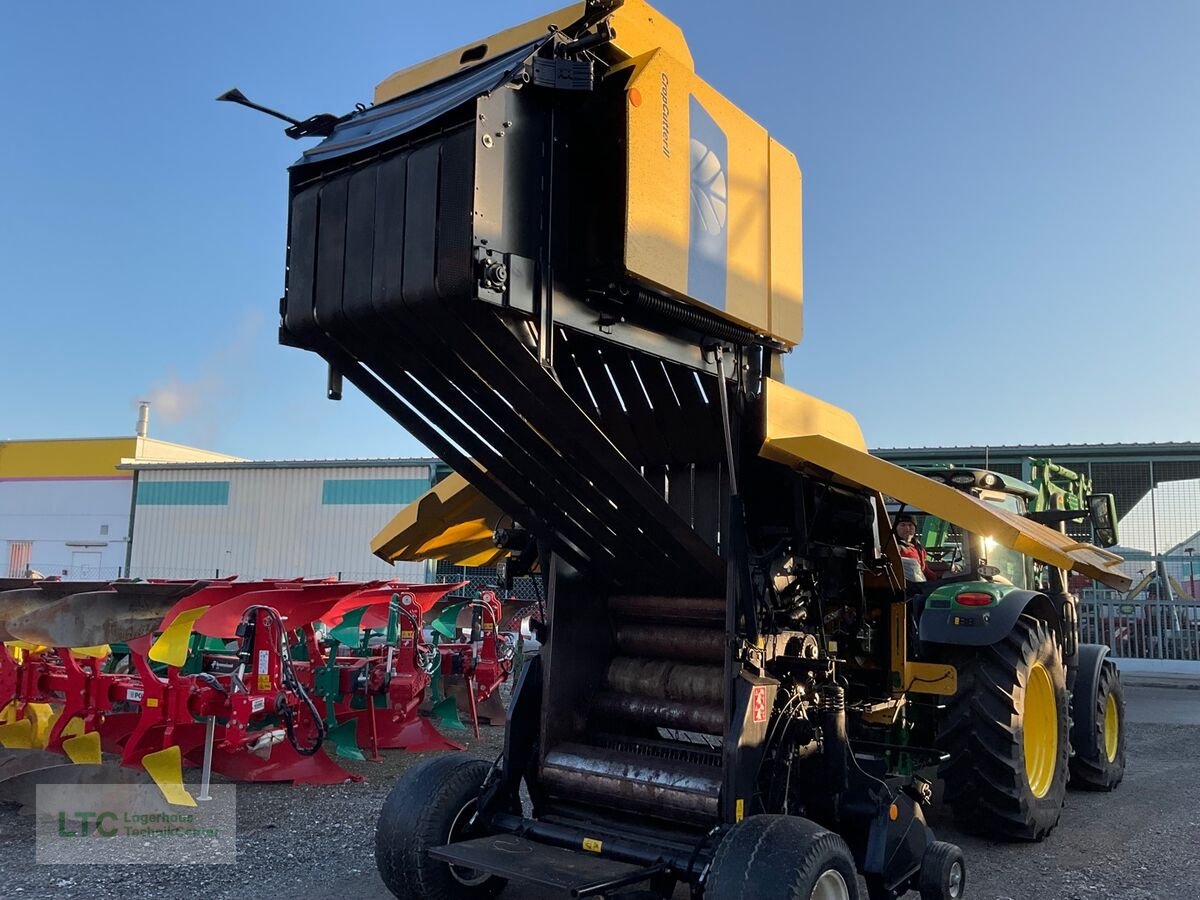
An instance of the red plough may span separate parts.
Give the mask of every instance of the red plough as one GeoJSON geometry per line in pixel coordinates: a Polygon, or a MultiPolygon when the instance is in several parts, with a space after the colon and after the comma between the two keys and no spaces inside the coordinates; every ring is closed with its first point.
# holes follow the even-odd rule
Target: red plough
{"type": "Polygon", "coordinates": [[[199,766],[207,760],[214,771],[236,780],[327,784],[356,779],[324,751],[363,758],[358,748],[415,750],[458,749],[460,745],[442,736],[420,712],[439,674],[463,696],[478,730],[479,714],[512,668],[511,640],[497,629],[501,604],[490,591],[475,600],[452,604],[431,623],[441,636],[450,628],[451,641],[423,634],[438,600],[460,586],[298,581],[237,582],[228,580],[208,583],[143,582],[88,586],[86,594],[70,594],[67,586],[0,593],[0,637],[25,642],[17,653],[0,644],[0,707],[50,704],[57,712],[45,746],[70,755],[116,753],[125,767],[145,766],[161,782],[164,760],[199,766]],[[459,640],[454,622],[462,609],[471,611],[470,640],[459,640]],[[119,666],[104,642],[124,641],[130,650],[119,666]]]}

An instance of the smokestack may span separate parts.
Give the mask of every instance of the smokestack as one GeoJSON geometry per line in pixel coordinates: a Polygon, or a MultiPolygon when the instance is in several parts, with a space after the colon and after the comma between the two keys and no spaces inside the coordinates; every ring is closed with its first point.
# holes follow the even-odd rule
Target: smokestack
{"type": "Polygon", "coordinates": [[[150,401],[139,401],[139,407],[136,431],[136,436],[140,438],[144,438],[148,436],[148,432],[150,405],[150,401]]]}

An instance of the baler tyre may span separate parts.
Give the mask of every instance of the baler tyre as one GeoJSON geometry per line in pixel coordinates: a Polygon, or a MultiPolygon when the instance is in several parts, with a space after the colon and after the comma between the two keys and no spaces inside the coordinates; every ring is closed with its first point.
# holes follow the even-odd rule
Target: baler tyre
{"type": "Polygon", "coordinates": [[[858,882],[853,857],[841,837],[806,819],[780,815],[754,815],[733,826],[718,846],[705,883],[704,900],[759,900],[767,897],[780,900],[859,900],[858,882]]]}
{"type": "Polygon", "coordinates": [[[962,850],[955,844],[935,840],[926,850],[923,856],[919,876],[919,889],[921,900],[958,900],[964,896],[966,881],[966,866],[962,850]]]}
{"type": "Polygon", "coordinates": [[[945,785],[944,796],[959,822],[972,830],[994,838],[1039,841],[1059,823],[1068,780],[1070,714],[1064,667],[1057,634],[1045,621],[1023,614],[1006,639],[957,657],[958,689],[939,721],[938,748],[949,755],[938,771],[945,785]]]}
{"type": "Polygon", "coordinates": [[[1070,787],[1094,791],[1113,791],[1123,779],[1126,763],[1126,724],[1123,688],[1118,669],[1111,660],[1105,660],[1102,665],[1094,696],[1090,698],[1078,691],[1092,691],[1091,685],[1078,685],[1074,702],[1092,704],[1095,726],[1091,735],[1079,734],[1080,723],[1076,722],[1071,734],[1074,753],[1070,762],[1070,787]]]}
{"type": "Polygon", "coordinates": [[[465,829],[491,764],[460,752],[435,757],[408,770],[394,785],[381,812],[376,829],[376,863],[380,876],[391,893],[400,900],[485,900],[496,896],[506,884],[505,879],[465,870],[431,859],[427,851],[466,836],[465,829]]]}

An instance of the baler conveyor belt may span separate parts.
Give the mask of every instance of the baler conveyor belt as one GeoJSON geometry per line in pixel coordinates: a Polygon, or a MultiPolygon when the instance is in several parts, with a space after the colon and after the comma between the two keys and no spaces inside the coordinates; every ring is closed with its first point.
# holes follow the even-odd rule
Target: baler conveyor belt
{"type": "Polygon", "coordinates": [[[523,523],[550,534],[556,551],[578,568],[635,569],[643,573],[658,573],[662,581],[685,587],[721,576],[716,550],[704,542],[570,397],[549,370],[544,369],[489,310],[462,305],[457,317],[432,304],[388,326],[421,335],[422,353],[407,353],[401,360],[390,351],[388,330],[334,332],[319,350],[330,363],[498,505],[523,523]],[[441,431],[427,423],[438,421],[441,431]]]}

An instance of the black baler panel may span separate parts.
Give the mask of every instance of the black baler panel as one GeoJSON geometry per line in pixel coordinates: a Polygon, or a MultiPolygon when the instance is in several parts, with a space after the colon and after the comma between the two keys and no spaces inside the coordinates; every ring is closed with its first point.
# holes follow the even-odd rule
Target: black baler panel
{"type": "Polygon", "coordinates": [[[312,346],[328,336],[358,358],[362,358],[354,335],[373,335],[381,318],[392,318],[397,304],[408,305],[471,298],[475,291],[472,274],[473,129],[468,126],[449,131],[412,149],[400,149],[295,192],[292,203],[285,327],[298,344],[312,346]]]}

